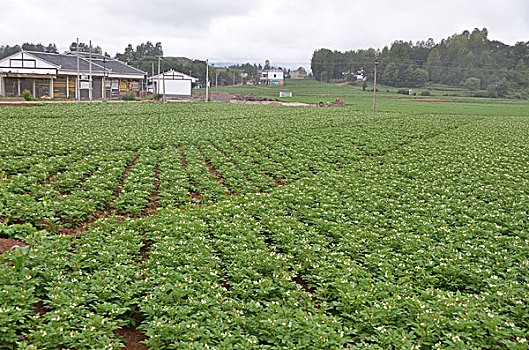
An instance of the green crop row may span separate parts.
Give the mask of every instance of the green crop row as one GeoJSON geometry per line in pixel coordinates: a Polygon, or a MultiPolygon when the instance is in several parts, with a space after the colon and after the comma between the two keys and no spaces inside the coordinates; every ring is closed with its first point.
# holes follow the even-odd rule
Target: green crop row
{"type": "Polygon", "coordinates": [[[529,125],[527,117],[494,117],[382,114],[374,117],[349,110],[187,104],[139,105],[46,106],[22,115],[11,109],[0,116],[7,137],[0,137],[2,170],[0,185],[0,238],[14,237],[30,245],[26,248],[16,248],[0,255],[0,348],[41,349],[55,348],[118,349],[125,345],[121,330],[141,332],[149,348],[206,349],[528,349],[529,321],[529,125]],[[53,225],[77,227],[100,216],[75,237],[54,234],[53,225]],[[66,137],[82,129],[82,139],[66,137]],[[44,139],[37,151],[35,136],[44,139]],[[37,128],[38,122],[49,123],[49,128],[37,128]],[[11,135],[20,129],[17,143],[11,135]],[[28,123],[21,131],[20,120],[28,123]]]}

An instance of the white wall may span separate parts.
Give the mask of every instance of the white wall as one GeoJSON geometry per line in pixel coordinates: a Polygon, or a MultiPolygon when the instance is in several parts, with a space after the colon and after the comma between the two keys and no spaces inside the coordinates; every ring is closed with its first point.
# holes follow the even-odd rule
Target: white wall
{"type": "MultiPolygon", "coordinates": [[[[190,80],[165,80],[165,95],[191,96],[191,85],[192,85],[190,80]]],[[[159,89],[159,93],[163,93],[163,82],[161,79],[159,89]]]]}
{"type": "Polygon", "coordinates": [[[0,66],[5,68],[0,68],[0,72],[22,73],[29,74],[49,74],[53,75],[57,73],[56,67],[33,56],[31,54],[20,52],[12,56],[0,60],[0,66]],[[24,61],[21,60],[23,56],[24,61]]]}
{"type": "Polygon", "coordinates": [[[273,71],[268,73],[268,78],[271,79],[284,79],[284,75],[282,71],[273,71]]]}

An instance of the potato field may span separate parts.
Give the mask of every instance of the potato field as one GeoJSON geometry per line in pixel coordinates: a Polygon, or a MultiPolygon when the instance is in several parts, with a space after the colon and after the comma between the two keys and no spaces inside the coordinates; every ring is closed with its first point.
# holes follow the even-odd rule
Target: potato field
{"type": "Polygon", "coordinates": [[[505,349],[529,349],[529,114],[490,115],[383,111],[375,116],[352,108],[323,108],[193,103],[100,103],[96,104],[49,104],[32,107],[0,106],[0,310],[0,349],[505,349]]]}

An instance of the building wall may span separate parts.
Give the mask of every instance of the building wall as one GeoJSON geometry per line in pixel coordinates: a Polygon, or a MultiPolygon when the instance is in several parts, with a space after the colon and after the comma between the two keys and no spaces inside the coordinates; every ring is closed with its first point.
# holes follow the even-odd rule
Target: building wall
{"type": "Polygon", "coordinates": [[[0,66],[3,67],[3,72],[9,72],[15,74],[45,74],[54,75],[57,71],[56,67],[48,63],[34,57],[27,53],[20,52],[12,56],[0,60],[0,66]]]}
{"type": "Polygon", "coordinates": [[[263,71],[262,80],[263,78],[267,85],[284,85],[285,82],[284,77],[284,72],[280,71],[265,71],[264,73],[263,71]]]}
{"type": "Polygon", "coordinates": [[[0,95],[1,94],[8,96],[16,96],[21,94],[25,90],[31,91],[30,92],[33,97],[40,98],[46,96],[52,97],[52,92],[50,89],[51,83],[51,78],[31,78],[15,77],[17,78],[9,77],[3,77],[1,82],[2,88],[0,91],[0,95]]]}
{"type": "MultiPolygon", "coordinates": [[[[103,77],[94,76],[92,79],[93,83],[92,88],[92,99],[101,99],[105,93],[105,99],[119,99],[124,94],[130,91],[134,92],[138,97],[140,90],[140,84],[139,80],[127,79],[115,79],[105,78],[105,84],[103,84],[103,77]]],[[[60,76],[53,80],[53,97],[58,98],[76,98],[76,76],[60,76]]],[[[80,93],[81,99],[89,99],[89,93],[87,89],[81,89],[80,93]]]]}
{"type": "Polygon", "coordinates": [[[132,92],[137,96],[135,97],[139,97],[141,86],[140,80],[130,79],[119,79],[119,94],[118,98],[127,93],[128,92],[132,92]]]}
{"type": "MultiPolygon", "coordinates": [[[[190,80],[165,80],[165,95],[184,96],[191,96],[191,87],[192,85],[190,80]]],[[[163,81],[160,80],[159,93],[163,93],[163,81]]]]}

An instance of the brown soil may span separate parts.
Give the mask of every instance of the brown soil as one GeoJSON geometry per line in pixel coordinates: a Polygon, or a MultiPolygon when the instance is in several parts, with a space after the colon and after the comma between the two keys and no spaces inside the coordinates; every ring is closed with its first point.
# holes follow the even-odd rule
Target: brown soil
{"type": "Polygon", "coordinates": [[[276,184],[276,186],[284,186],[285,184],[285,182],[283,182],[277,179],[273,178],[269,175],[266,176],[270,177],[276,184]]]}
{"type": "Polygon", "coordinates": [[[206,166],[207,166],[208,170],[208,172],[212,174],[217,182],[222,183],[224,182],[224,177],[223,179],[219,171],[216,170],[213,166],[210,160],[205,157],[203,153],[202,149],[198,148],[199,153],[203,156],[204,156],[206,166]]]}
{"type": "Polygon", "coordinates": [[[37,104],[33,104],[19,103],[0,103],[0,107],[8,106],[25,107],[34,107],[38,106],[37,104]]]}
{"type": "MultiPolygon", "coordinates": [[[[191,197],[194,199],[199,200],[197,201],[202,201],[202,196],[199,194],[194,192],[190,192],[191,197]]],[[[192,185],[194,186],[193,183],[192,185]]]]}
{"type": "Polygon", "coordinates": [[[144,244],[140,249],[139,253],[141,258],[141,260],[145,261],[150,259],[150,256],[148,252],[149,249],[152,244],[153,243],[147,242],[144,240],[143,242],[144,244]]]}
{"type": "Polygon", "coordinates": [[[40,316],[42,316],[50,311],[45,307],[45,306],[43,302],[44,301],[40,301],[35,303],[32,305],[36,308],[35,309],[40,316]]]}
{"type": "Polygon", "coordinates": [[[216,145],[214,144],[212,144],[215,149],[219,152],[225,157],[228,158],[227,154],[221,149],[216,145]]]}
{"type": "Polygon", "coordinates": [[[183,152],[182,148],[179,149],[179,150],[181,157],[181,161],[184,169],[187,169],[188,165],[186,157],[184,153],[183,152]]]}
{"type": "Polygon", "coordinates": [[[129,328],[122,328],[114,331],[119,335],[125,338],[126,344],[123,349],[138,350],[144,350],[149,349],[145,344],[139,343],[147,339],[147,337],[133,326],[129,328]]]}
{"type": "Polygon", "coordinates": [[[149,195],[148,204],[146,208],[142,211],[142,218],[147,216],[152,215],[156,212],[156,209],[160,207],[159,198],[159,191],[161,182],[160,179],[160,166],[158,163],[155,168],[154,180],[153,184],[154,188],[152,193],[149,195]]]}
{"type": "Polygon", "coordinates": [[[298,276],[294,278],[294,281],[301,286],[307,293],[312,294],[315,292],[315,289],[308,286],[308,284],[299,276],[298,276]]]}
{"type": "Polygon", "coordinates": [[[259,97],[255,95],[251,94],[244,95],[238,94],[232,96],[232,100],[245,101],[257,101],[261,102],[268,101],[278,101],[277,99],[265,98],[259,97]]]}
{"type": "Polygon", "coordinates": [[[124,172],[121,179],[117,189],[114,195],[117,198],[121,192],[127,175],[130,173],[131,169],[136,163],[139,157],[137,154],[129,165],[125,167],[124,172]]]}
{"type": "Polygon", "coordinates": [[[23,246],[27,245],[26,243],[14,239],[4,238],[0,238],[0,254],[2,254],[7,251],[11,249],[14,245],[23,246]]]}

